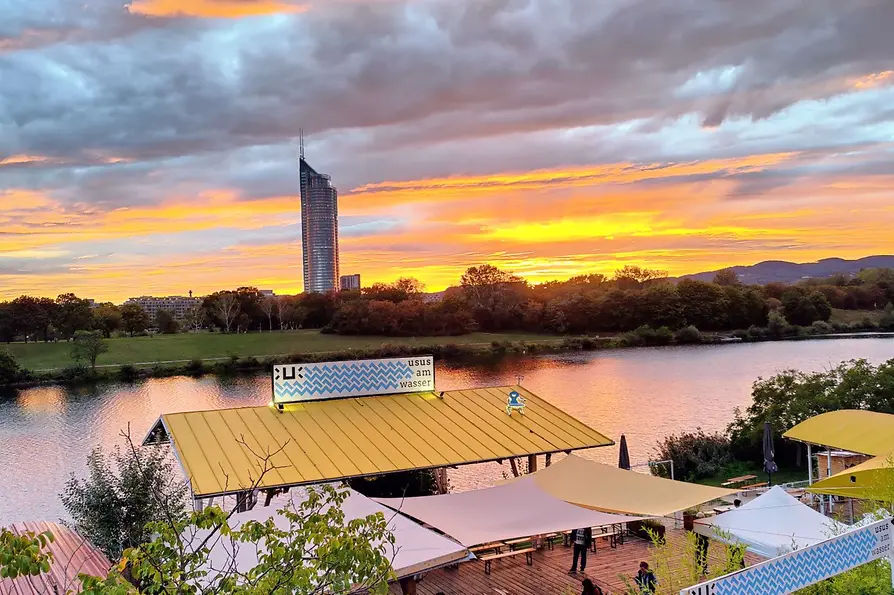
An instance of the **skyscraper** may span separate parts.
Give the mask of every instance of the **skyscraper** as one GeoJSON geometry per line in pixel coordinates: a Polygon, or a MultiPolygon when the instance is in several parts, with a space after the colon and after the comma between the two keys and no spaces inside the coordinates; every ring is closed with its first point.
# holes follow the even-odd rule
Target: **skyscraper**
{"type": "Polygon", "coordinates": [[[325,292],[338,289],[339,285],[338,212],[337,191],[331,184],[330,176],[318,173],[305,161],[302,134],[300,161],[300,182],[304,288],[305,292],[325,292]]]}

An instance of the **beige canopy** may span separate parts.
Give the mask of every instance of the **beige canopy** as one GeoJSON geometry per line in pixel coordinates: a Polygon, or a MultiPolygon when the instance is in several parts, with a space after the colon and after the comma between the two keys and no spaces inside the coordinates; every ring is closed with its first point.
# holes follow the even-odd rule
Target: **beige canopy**
{"type": "Polygon", "coordinates": [[[734,494],[736,491],[661,478],[591,461],[572,455],[531,475],[541,489],[555,497],[576,505],[605,512],[652,516],[664,516],[734,494]]]}

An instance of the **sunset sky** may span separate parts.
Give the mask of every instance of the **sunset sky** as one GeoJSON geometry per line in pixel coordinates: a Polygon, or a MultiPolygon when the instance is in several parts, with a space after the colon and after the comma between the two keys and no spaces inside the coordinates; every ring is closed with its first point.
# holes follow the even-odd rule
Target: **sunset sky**
{"type": "Polygon", "coordinates": [[[298,195],[297,129],[305,128],[307,160],[340,189],[341,273],[361,273],[365,284],[413,274],[434,292],[454,283],[467,266],[488,262],[521,274],[533,282],[638,264],[682,274],[771,259],[809,261],[832,256],[851,258],[894,252],[894,1],[879,0],[132,0],[14,0],[0,3],[0,298],[73,291],[83,297],[117,301],[139,294],[200,294],[247,284],[291,294],[301,290],[300,205],[298,195]]]}

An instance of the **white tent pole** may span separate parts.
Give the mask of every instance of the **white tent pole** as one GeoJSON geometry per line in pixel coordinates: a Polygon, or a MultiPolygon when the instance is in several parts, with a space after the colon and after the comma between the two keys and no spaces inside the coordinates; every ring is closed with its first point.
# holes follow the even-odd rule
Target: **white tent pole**
{"type": "MultiPolygon", "coordinates": [[[[808,474],[808,486],[811,486],[813,482],[813,467],[812,446],[809,442],[807,445],[807,452],[808,474]]],[[[814,498],[813,494],[809,492],[809,503],[812,505],[814,498]]]]}
{"type": "MultiPolygon", "coordinates": [[[[831,475],[831,449],[827,449],[827,480],[831,475]]],[[[828,510],[830,514],[833,510],[833,506],[832,497],[830,494],[828,497],[828,510]]]]}

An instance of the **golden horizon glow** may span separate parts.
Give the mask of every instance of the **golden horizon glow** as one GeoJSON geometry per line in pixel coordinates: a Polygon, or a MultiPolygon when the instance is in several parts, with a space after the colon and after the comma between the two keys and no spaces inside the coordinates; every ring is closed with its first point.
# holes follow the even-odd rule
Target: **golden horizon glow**
{"type": "MultiPolygon", "coordinates": [[[[466,267],[487,263],[512,271],[535,283],[593,272],[608,274],[629,263],[668,271],[673,276],[774,259],[806,262],[832,256],[854,258],[894,251],[889,230],[893,209],[886,190],[894,185],[894,176],[805,178],[761,198],[734,198],[738,185],[729,172],[761,173],[796,165],[807,157],[794,152],[658,165],[621,163],[464,177],[407,180],[364,185],[341,197],[341,273],[361,273],[364,285],[408,275],[417,277],[433,292],[456,284],[466,267]],[[406,221],[398,227],[352,233],[352,218],[382,217],[385,212],[406,221]],[[847,197],[853,208],[843,217],[840,198],[847,197]]],[[[38,273],[6,272],[0,297],[9,299],[25,293],[50,296],[69,291],[101,301],[121,301],[134,295],[205,294],[222,289],[251,285],[289,295],[301,291],[300,202],[295,195],[246,200],[233,190],[218,187],[193,196],[176,192],[157,204],[107,210],[70,208],[49,194],[12,188],[1,195],[4,205],[0,219],[6,233],[0,237],[0,263],[17,262],[26,269],[59,260],[59,269],[38,273]],[[193,242],[181,250],[165,251],[163,246],[208,232],[234,239],[206,249],[193,242]]]]}
{"type": "Polygon", "coordinates": [[[128,9],[133,13],[156,17],[179,16],[234,19],[283,13],[292,14],[303,12],[308,9],[308,5],[272,0],[134,0],[128,9]]]}

